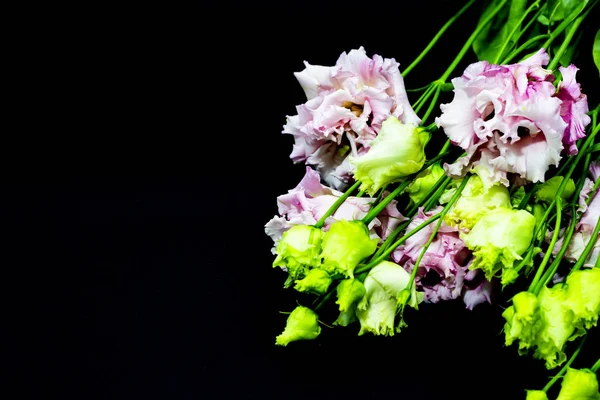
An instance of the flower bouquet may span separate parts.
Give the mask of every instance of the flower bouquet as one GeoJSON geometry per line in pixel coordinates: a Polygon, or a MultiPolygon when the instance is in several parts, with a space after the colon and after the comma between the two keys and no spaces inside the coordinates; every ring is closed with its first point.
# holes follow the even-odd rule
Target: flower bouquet
{"type": "Polygon", "coordinates": [[[324,329],[353,329],[358,335],[393,336],[409,328],[412,316],[422,304],[457,300],[470,311],[482,303],[494,303],[506,322],[502,331],[506,346],[515,346],[519,354],[541,360],[553,376],[544,388],[526,391],[526,399],[600,399],[597,375],[600,362],[578,369],[570,368],[590,332],[596,329],[600,310],[600,217],[599,105],[589,105],[586,90],[577,80],[577,54],[591,58],[600,72],[600,30],[595,36],[593,48],[577,49],[581,26],[599,1],[548,1],[504,0],[487,2],[460,52],[441,76],[420,89],[410,89],[410,74],[475,1],[469,1],[452,16],[413,63],[401,70],[397,60],[369,53],[362,47],[343,52],[332,67],[305,63],[305,69],[294,73],[307,98],[296,108],[297,114],[288,116],[282,132],[293,137],[292,161],[305,167],[305,175],[295,187],[277,198],[277,213],[264,227],[273,242],[273,266],[282,272],[282,286],[297,293],[297,308],[285,311],[287,322],[275,339],[275,345],[288,346],[299,340],[318,340],[324,329]],[[470,53],[474,58],[463,71],[455,71],[470,53]]]}

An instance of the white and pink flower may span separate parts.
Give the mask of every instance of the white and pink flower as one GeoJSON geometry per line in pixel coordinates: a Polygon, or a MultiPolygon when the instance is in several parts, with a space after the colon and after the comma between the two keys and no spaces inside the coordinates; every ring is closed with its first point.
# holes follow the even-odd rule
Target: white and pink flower
{"type": "MultiPolygon", "coordinates": [[[[472,310],[476,305],[485,302],[491,303],[491,283],[487,281],[481,272],[469,270],[472,258],[472,254],[460,237],[458,229],[442,223],[434,239],[425,253],[419,264],[415,279],[418,291],[424,291],[424,298],[426,302],[436,303],[442,300],[451,300],[462,296],[467,308],[472,310]]],[[[407,239],[404,245],[397,248],[392,254],[392,259],[404,267],[407,271],[411,272],[421,252],[434,230],[436,224],[432,223],[407,239]]],[[[441,211],[441,206],[431,211],[424,213],[422,207],[407,228],[407,232],[413,229],[441,211]]]]}
{"type": "Polygon", "coordinates": [[[561,116],[568,126],[563,137],[563,144],[568,150],[568,155],[574,155],[578,153],[576,145],[576,141],[585,137],[585,127],[591,122],[591,118],[586,114],[589,110],[587,100],[587,96],[581,92],[580,84],[576,82],[575,78],[578,68],[572,64],[566,68],[559,67],[562,76],[562,80],[559,84],[556,96],[562,101],[561,106],[561,116]]]}
{"type": "Polygon", "coordinates": [[[443,129],[452,142],[465,150],[467,154],[452,165],[445,164],[446,172],[454,176],[461,176],[472,169],[491,184],[498,182],[508,186],[509,182],[507,174],[512,173],[521,181],[543,182],[550,165],[558,166],[565,145],[570,155],[578,152],[574,141],[586,135],[584,131],[591,119],[585,114],[588,109],[586,96],[581,93],[579,85],[575,80],[576,67],[560,68],[563,78],[557,89],[553,85],[554,76],[551,71],[541,68],[549,62],[549,55],[541,48],[537,53],[519,63],[508,65],[496,65],[483,61],[469,65],[462,76],[452,80],[454,87],[454,98],[451,103],[441,105],[442,114],[436,118],[437,125],[443,129]]]}
{"type": "Polygon", "coordinates": [[[291,156],[292,161],[314,166],[321,174],[326,183],[336,189],[344,189],[352,179],[353,166],[348,162],[348,155],[357,157],[367,152],[371,141],[377,136],[383,122],[390,116],[394,116],[404,123],[420,124],[420,120],[409,103],[399,65],[394,59],[385,59],[378,55],[368,58],[363,46],[348,53],[343,52],[333,67],[311,65],[306,61],[304,70],[295,74],[307,97],[307,102],[296,107],[298,114],[288,117],[282,133],[293,135],[295,142],[291,156]]]}
{"type": "MultiPolygon", "coordinates": [[[[279,216],[273,217],[265,226],[265,233],[271,237],[276,244],[284,233],[294,225],[314,225],[329,209],[343,193],[321,184],[318,172],[306,166],[306,174],[298,185],[286,194],[278,196],[277,200],[279,216]]],[[[370,210],[375,198],[363,197],[351,197],[347,198],[333,214],[326,219],[322,230],[327,231],[333,222],[340,220],[361,220],[370,210]]],[[[371,221],[368,227],[372,238],[379,238],[382,242],[394,231],[401,222],[407,220],[397,209],[395,200],[392,200],[375,219],[371,221]]]]}

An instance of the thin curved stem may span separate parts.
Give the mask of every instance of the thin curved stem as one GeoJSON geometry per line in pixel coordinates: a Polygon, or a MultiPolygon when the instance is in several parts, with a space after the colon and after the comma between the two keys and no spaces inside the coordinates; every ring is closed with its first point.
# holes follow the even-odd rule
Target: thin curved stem
{"type": "Polygon", "coordinates": [[[410,223],[410,221],[405,221],[399,225],[392,233],[393,234],[389,235],[372,257],[371,256],[370,261],[375,259],[379,257],[388,247],[403,230],[407,228],[407,227],[410,223]]]}
{"type": "Polygon", "coordinates": [[[437,85],[436,87],[434,96],[425,114],[422,119],[422,123],[425,123],[428,118],[432,112],[436,104],[440,94],[441,89],[441,85],[437,85]]]}
{"type": "Polygon", "coordinates": [[[341,196],[338,199],[317,222],[314,227],[318,228],[322,228],[325,222],[325,220],[331,216],[351,194],[355,190],[361,185],[361,181],[357,181],[341,196]]]}
{"type": "MultiPolygon", "coordinates": [[[[568,28],[575,19],[578,18],[580,13],[582,12],[586,5],[582,1],[583,7],[578,13],[573,15],[569,18],[562,21],[557,28],[553,31],[548,39],[542,47],[546,49],[550,47],[552,43],[564,30],[568,28]]],[[[598,0],[594,0],[583,17],[585,18],[587,14],[596,4],[598,0]]]]}
{"type": "Polygon", "coordinates": [[[447,176],[444,176],[444,179],[442,183],[437,189],[432,196],[427,199],[423,206],[424,211],[428,211],[432,209],[444,192],[453,179],[447,176]]]}
{"type": "MultiPolygon", "coordinates": [[[[584,264],[594,245],[598,237],[600,230],[600,222],[598,222],[595,227],[593,231],[590,239],[583,251],[581,255],[573,267],[570,273],[574,272],[580,269],[584,264]]],[[[596,266],[600,260],[600,256],[596,262],[596,266]]]]}
{"type": "Polygon", "coordinates": [[[600,369],[600,360],[599,358],[591,368],[592,371],[595,372],[599,369],[600,369]]]}
{"type": "Polygon", "coordinates": [[[411,182],[410,180],[406,180],[400,184],[397,188],[382,200],[374,208],[373,207],[361,221],[366,225],[368,225],[388,204],[396,197],[402,193],[411,182]]]}
{"type": "Polygon", "coordinates": [[[424,228],[436,220],[440,218],[440,214],[436,214],[429,219],[418,226],[403,236],[395,242],[383,253],[376,259],[356,269],[354,272],[355,275],[365,272],[369,270],[384,260],[399,246],[405,241],[424,228]]]}
{"type": "Polygon", "coordinates": [[[530,39],[525,42],[515,50],[510,53],[505,59],[503,59],[501,64],[507,64],[516,56],[526,49],[531,45],[536,42],[540,40],[548,38],[551,35],[547,34],[542,34],[544,35],[539,35],[534,37],[530,39]]]}
{"type": "Polygon", "coordinates": [[[556,208],[556,216],[555,229],[551,241],[543,259],[537,269],[536,274],[529,287],[528,291],[537,294],[536,289],[537,285],[548,262],[558,238],[560,231],[561,220],[562,206],[562,197],[557,197],[555,202],[556,208]]]}
{"type": "MultiPolygon", "coordinates": [[[[537,0],[527,9],[521,18],[512,30],[503,44],[502,47],[498,53],[496,58],[492,64],[498,64],[500,60],[502,55],[505,51],[506,48],[513,38],[518,29],[520,28],[522,23],[533,9],[539,7],[539,0],[537,0]]],[[[516,40],[520,39],[517,36],[516,40]]]]}
{"type": "Polygon", "coordinates": [[[406,76],[427,54],[445,32],[452,24],[452,23],[462,15],[476,0],[471,0],[466,4],[451,18],[444,25],[427,46],[415,60],[402,72],[402,76],[406,76]]]}
{"type": "MultiPolygon", "coordinates": [[[[563,238],[563,243],[558,253],[551,264],[548,270],[545,272],[534,291],[535,293],[539,293],[542,287],[546,285],[554,275],[558,269],[558,268],[563,257],[567,250],[572,237],[576,226],[577,220],[575,213],[576,211],[576,207],[572,205],[572,217],[571,221],[563,238]]],[[[549,253],[551,250],[549,247],[549,253]]]]}
{"type": "Polygon", "coordinates": [[[420,97],[413,105],[414,112],[418,114],[419,112],[431,95],[436,89],[436,82],[431,83],[429,87],[420,97]]]}
{"type": "Polygon", "coordinates": [[[498,5],[488,16],[485,20],[481,22],[475,30],[470,36],[452,63],[445,72],[439,80],[444,83],[452,73],[458,65],[464,56],[469,50],[471,48],[472,44],[483,29],[488,26],[491,21],[496,15],[504,6],[508,0],[502,0],[498,1],[498,5]]]}
{"type": "Polygon", "coordinates": [[[575,34],[579,26],[583,21],[587,15],[587,12],[576,19],[572,24],[566,34],[565,39],[554,56],[547,68],[550,70],[554,70],[558,65],[562,56],[567,49],[575,34]]]}

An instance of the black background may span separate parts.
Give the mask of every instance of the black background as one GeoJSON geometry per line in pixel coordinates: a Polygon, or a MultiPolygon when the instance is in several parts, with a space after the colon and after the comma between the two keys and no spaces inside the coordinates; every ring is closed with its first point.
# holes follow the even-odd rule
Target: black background
{"type": "MultiPolygon", "coordinates": [[[[305,60],[312,64],[333,65],[341,52],[364,46],[368,55],[379,54],[408,66],[462,2],[293,2],[283,5],[218,3],[194,9],[131,8],[89,11],[36,37],[28,51],[34,62],[23,64],[27,84],[13,102],[22,113],[19,128],[5,147],[4,170],[6,194],[5,223],[11,226],[6,248],[18,255],[6,270],[22,272],[21,287],[6,305],[27,307],[18,315],[24,341],[12,370],[27,377],[22,391],[39,390],[47,396],[84,399],[308,398],[389,397],[408,399],[524,399],[524,388],[543,388],[550,374],[539,360],[518,356],[515,347],[505,349],[500,304],[482,305],[468,312],[460,301],[425,306],[407,316],[409,328],[393,337],[356,336],[359,327],[324,329],[318,340],[275,347],[274,338],[284,329],[286,316],[278,312],[293,310],[297,293],[283,289],[284,273],[272,267],[271,241],[264,233],[264,224],[277,212],[276,197],[297,185],[305,169],[289,160],[293,138],[280,134],[286,118],[306,99],[292,72],[303,70],[305,60]]],[[[477,5],[459,21],[405,81],[408,88],[420,87],[441,75],[474,28],[477,5]]],[[[586,38],[582,42],[579,80],[595,106],[591,88],[599,85],[591,58],[591,27],[586,38]]],[[[596,329],[574,366],[590,366],[599,355],[591,350],[599,341],[596,329]]],[[[475,58],[470,52],[455,74],[475,58]]],[[[496,300],[506,301],[507,294],[496,293],[496,300]]]]}

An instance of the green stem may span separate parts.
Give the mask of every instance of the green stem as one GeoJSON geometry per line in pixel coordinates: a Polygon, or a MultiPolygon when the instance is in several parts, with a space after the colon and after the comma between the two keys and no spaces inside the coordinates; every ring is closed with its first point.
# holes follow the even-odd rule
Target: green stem
{"type": "Polygon", "coordinates": [[[600,151],[600,143],[598,144],[593,145],[595,146],[590,147],[590,150],[589,148],[588,153],[592,153],[595,152],[600,151]]]}
{"type": "Polygon", "coordinates": [[[534,278],[529,287],[528,291],[537,294],[535,290],[536,287],[552,254],[552,251],[557,242],[560,231],[561,220],[562,206],[562,197],[557,197],[555,202],[556,206],[556,217],[555,228],[552,239],[542,261],[538,267],[534,278]]]}
{"type": "Polygon", "coordinates": [[[379,203],[383,194],[389,185],[390,184],[385,184],[381,190],[380,191],[377,197],[373,203],[372,205],[375,205],[379,203]]]}
{"type": "Polygon", "coordinates": [[[319,302],[315,308],[315,311],[319,310],[325,304],[326,304],[336,291],[337,285],[335,287],[329,291],[325,297],[319,302]]]}
{"type": "Polygon", "coordinates": [[[453,179],[445,175],[444,180],[433,195],[427,199],[423,206],[424,211],[428,211],[432,209],[439,200],[439,199],[442,195],[452,180],[453,179]]]}
{"type": "MultiPolygon", "coordinates": [[[[593,129],[591,134],[586,138],[584,143],[582,147],[569,168],[557,190],[555,199],[550,203],[541,221],[537,227],[534,234],[534,238],[537,238],[540,229],[544,224],[552,208],[555,204],[557,198],[561,198],[563,191],[567,184],[577,165],[583,156],[586,152],[588,147],[593,143],[596,135],[600,129],[600,124],[593,129]]],[[[587,165],[584,170],[587,170],[587,165]]]]}
{"type": "Polygon", "coordinates": [[[388,204],[396,197],[402,193],[411,182],[411,180],[406,180],[399,185],[394,191],[387,196],[373,208],[372,208],[362,220],[365,225],[368,225],[388,204]]]}
{"type": "MultiPolygon", "coordinates": [[[[494,60],[493,64],[498,64],[508,45],[513,39],[513,37],[519,28],[520,30],[521,25],[531,11],[535,8],[539,8],[539,0],[537,0],[527,9],[521,18],[512,30],[503,44],[502,47],[497,55],[496,59],[494,60]]],[[[522,33],[514,40],[517,41],[522,33]]]]}
{"type": "Polygon", "coordinates": [[[525,42],[515,50],[510,53],[502,62],[501,64],[503,65],[507,64],[515,57],[534,43],[540,40],[548,38],[551,35],[545,34],[543,35],[539,35],[534,37],[530,39],[525,42]]]}
{"type": "Polygon", "coordinates": [[[543,389],[544,392],[547,392],[553,385],[556,381],[564,375],[579,353],[582,347],[585,342],[587,335],[582,338],[580,343],[577,348],[567,362],[561,369],[548,383],[543,389]]]}
{"type": "Polygon", "coordinates": [[[558,65],[562,56],[567,49],[575,34],[579,26],[583,21],[588,13],[585,13],[576,19],[570,27],[566,34],[565,40],[563,42],[550,63],[546,68],[550,70],[554,70],[558,65]]]}
{"type": "MultiPolygon", "coordinates": [[[[567,250],[575,229],[577,221],[576,214],[576,207],[572,205],[572,217],[569,225],[566,232],[563,237],[563,243],[558,253],[551,264],[548,270],[545,272],[534,291],[534,293],[538,293],[552,278],[558,269],[563,257],[567,250]]],[[[550,252],[553,250],[549,248],[548,251],[550,252]]]]}
{"type": "Polygon", "coordinates": [[[591,370],[595,373],[599,368],[600,370],[600,359],[598,359],[592,367],[591,370]]]}
{"type": "Polygon", "coordinates": [[[447,139],[445,143],[439,153],[439,154],[446,153],[446,152],[450,147],[451,143],[450,139],[447,139]]]}
{"type": "Polygon", "coordinates": [[[434,122],[423,128],[424,129],[429,132],[432,132],[438,129],[437,124],[434,122]]]}
{"type": "Polygon", "coordinates": [[[422,60],[445,32],[452,24],[458,18],[475,2],[475,0],[471,0],[466,4],[449,20],[446,23],[434,37],[428,45],[414,61],[401,73],[404,77],[422,60]]]}
{"type": "Polygon", "coordinates": [[[457,56],[449,67],[439,80],[444,83],[452,73],[453,71],[458,65],[464,56],[470,49],[474,41],[483,29],[486,28],[491,21],[496,15],[504,6],[507,0],[498,1],[498,5],[483,22],[479,24],[475,30],[470,36],[467,41],[462,48],[457,56]]]}
{"type": "Polygon", "coordinates": [[[535,191],[537,187],[537,184],[534,184],[534,185],[529,192],[525,194],[525,195],[519,204],[518,209],[525,209],[531,197],[535,191]]]}
{"type": "MultiPolygon", "coordinates": [[[[542,47],[546,49],[549,49],[552,43],[564,30],[568,28],[571,24],[579,15],[585,7],[585,3],[582,2],[583,7],[578,13],[574,13],[568,18],[562,21],[557,28],[553,31],[548,39],[542,47]]],[[[588,12],[596,5],[597,0],[596,0],[589,6],[588,12]]],[[[587,16],[587,11],[586,14],[587,16]]]]}
{"type": "Polygon", "coordinates": [[[531,245],[527,250],[522,260],[513,268],[515,272],[519,273],[526,265],[529,266],[532,264],[532,259],[535,254],[534,253],[536,247],[535,245],[531,245]]]}
{"type": "Polygon", "coordinates": [[[426,102],[434,91],[436,90],[437,86],[437,82],[434,81],[434,82],[430,84],[429,88],[422,94],[418,100],[414,103],[413,107],[414,111],[418,114],[426,102]]]}
{"type": "MultiPolygon", "coordinates": [[[[428,191],[422,199],[418,202],[413,205],[408,211],[406,217],[411,218],[417,212],[419,207],[423,206],[426,203],[433,198],[434,198],[436,202],[439,197],[438,192],[441,186],[446,187],[450,182],[452,178],[443,175],[428,191]],[[447,182],[446,186],[443,184],[447,182]]],[[[441,195],[443,189],[439,194],[441,195]]]]}
{"type": "MultiPolygon", "coordinates": [[[[598,239],[598,235],[600,231],[600,222],[598,222],[595,227],[593,231],[590,239],[583,251],[581,255],[575,264],[570,272],[571,273],[580,269],[585,262],[595,243],[598,239]]],[[[597,265],[600,260],[600,256],[595,264],[597,265]]]]}
{"type": "Polygon", "coordinates": [[[314,226],[319,229],[323,227],[325,220],[331,216],[351,194],[355,190],[361,185],[361,181],[357,181],[341,196],[338,199],[317,222],[314,226]]]}
{"type": "Polygon", "coordinates": [[[395,242],[384,252],[376,259],[371,261],[367,264],[360,267],[356,269],[354,273],[357,274],[368,271],[369,270],[384,260],[399,246],[405,241],[424,228],[436,220],[440,218],[441,213],[433,216],[403,236],[395,242]]]}
{"type": "Polygon", "coordinates": [[[440,160],[444,157],[449,154],[450,151],[443,151],[445,152],[441,152],[437,155],[425,163],[424,165],[419,172],[420,172],[426,169],[440,160]]]}
{"type": "Polygon", "coordinates": [[[553,18],[555,14],[558,9],[562,4],[562,1],[556,1],[556,3],[550,14],[548,18],[548,24],[547,31],[550,32],[550,26],[551,28],[553,18]]]}
{"type": "Polygon", "coordinates": [[[380,256],[382,252],[386,250],[388,247],[403,230],[410,224],[410,219],[409,221],[405,221],[398,226],[388,237],[380,246],[373,256],[369,260],[373,260],[380,256]]]}
{"type": "Polygon", "coordinates": [[[441,89],[441,85],[437,85],[436,87],[434,96],[425,114],[422,119],[422,123],[424,124],[432,112],[436,104],[440,94],[441,89]]]}
{"type": "Polygon", "coordinates": [[[460,196],[461,193],[469,180],[470,176],[471,175],[467,175],[462,181],[456,192],[451,199],[444,208],[437,216],[439,216],[439,219],[434,229],[416,261],[413,268],[411,275],[410,280],[406,288],[406,290],[410,293],[419,265],[426,252],[433,241],[434,240],[441,225],[444,217],[460,196]]]}
{"type": "Polygon", "coordinates": [[[419,92],[424,90],[430,87],[431,84],[428,84],[420,88],[414,89],[406,89],[406,92],[419,92]]]}
{"type": "Polygon", "coordinates": [[[568,157],[567,161],[562,165],[556,173],[555,176],[561,176],[565,170],[570,167],[575,158],[573,157],[568,157]]]}

